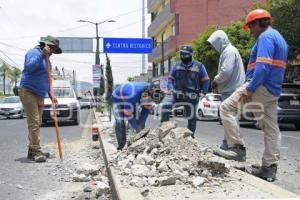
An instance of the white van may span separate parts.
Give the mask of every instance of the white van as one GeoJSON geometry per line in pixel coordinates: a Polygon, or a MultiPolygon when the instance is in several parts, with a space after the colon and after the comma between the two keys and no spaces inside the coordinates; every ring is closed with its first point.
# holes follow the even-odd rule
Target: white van
{"type": "MultiPolygon", "coordinates": [[[[57,99],[58,103],[56,107],[57,115],[59,121],[67,121],[72,120],[77,126],[80,122],[80,105],[74,90],[71,85],[69,81],[61,80],[54,80],[53,83],[53,89],[54,95],[57,99]]],[[[45,103],[44,110],[42,118],[42,123],[46,123],[49,121],[53,121],[53,112],[51,99],[50,99],[47,94],[47,97],[44,102],[45,103]]]]}

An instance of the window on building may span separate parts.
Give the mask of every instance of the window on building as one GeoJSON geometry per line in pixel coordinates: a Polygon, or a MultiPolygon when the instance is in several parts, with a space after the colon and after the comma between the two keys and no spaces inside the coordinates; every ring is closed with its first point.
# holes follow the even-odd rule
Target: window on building
{"type": "Polygon", "coordinates": [[[172,35],[175,36],[176,34],[176,27],[174,23],[172,26],[172,35]]]}
{"type": "Polygon", "coordinates": [[[169,66],[168,62],[169,64],[169,59],[168,59],[164,61],[164,74],[168,74],[169,70],[170,72],[169,66]]]}
{"type": "Polygon", "coordinates": [[[153,69],[152,73],[153,77],[157,77],[158,75],[158,67],[156,63],[153,63],[153,69]]]}
{"type": "Polygon", "coordinates": [[[157,47],[158,43],[157,44],[157,39],[153,38],[152,37],[153,41],[153,46],[154,48],[157,47]]]}
{"type": "Polygon", "coordinates": [[[168,72],[170,72],[172,67],[171,58],[170,56],[168,59],[168,72]]]}
{"type": "Polygon", "coordinates": [[[152,23],[155,19],[157,15],[157,13],[152,12],[151,15],[151,21],[152,23]]]}
{"type": "Polygon", "coordinates": [[[161,61],[160,66],[160,74],[162,77],[165,73],[165,67],[167,67],[163,64],[165,64],[164,61],[161,61]]]}

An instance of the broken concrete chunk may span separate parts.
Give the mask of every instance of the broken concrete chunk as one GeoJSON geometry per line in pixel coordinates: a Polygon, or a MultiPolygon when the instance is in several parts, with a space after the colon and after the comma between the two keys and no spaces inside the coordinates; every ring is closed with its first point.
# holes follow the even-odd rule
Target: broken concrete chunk
{"type": "Polygon", "coordinates": [[[171,130],[177,127],[176,123],[174,122],[166,122],[162,123],[162,124],[159,129],[159,138],[160,142],[166,135],[168,135],[171,130]]]}
{"type": "Polygon", "coordinates": [[[149,177],[148,180],[149,185],[151,186],[155,186],[155,187],[159,185],[159,182],[157,177],[149,177]]]}
{"type": "Polygon", "coordinates": [[[96,196],[99,197],[103,195],[104,194],[108,194],[110,192],[110,188],[106,183],[102,182],[97,182],[96,196]]]}
{"type": "Polygon", "coordinates": [[[177,178],[173,176],[166,176],[162,177],[159,177],[158,181],[159,181],[160,186],[173,185],[177,184],[176,183],[177,178]]]}
{"type": "Polygon", "coordinates": [[[129,146],[140,139],[146,136],[147,136],[148,132],[149,134],[150,128],[145,128],[137,134],[132,138],[129,139],[131,140],[129,140],[127,145],[129,146]]]}
{"type": "Polygon", "coordinates": [[[193,177],[192,181],[192,185],[196,188],[202,186],[206,181],[207,183],[207,179],[199,176],[195,177],[193,177]]]}
{"type": "Polygon", "coordinates": [[[170,131],[170,136],[173,138],[180,139],[188,137],[192,135],[192,133],[189,129],[180,127],[173,129],[170,131]]]}
{"type": "Polygon", "coordinates": [[[123,170],[126,168],[129,168],[130,167],[130,163],[129,159],[123,159],[125,160],[120,160],[117,164],[118,167],[123,170]]]}
{"type": "Polygon", "coordinates": [[[73,181],[76,182],[87,182],[91,180],[91,178],[83,174],[77,174],[75,173],[73,177],[73,181]]]}
{"type": "Polygon", "coordinates": [[[167,172],[169,170],[168,165],[167,165],[165,160],[161,161],[163,162],[160,162],[159,166],[157,167],[159,168],[157,168],[160,173],[165,172],[167,172]]]}
{"type": "Polygon", "coordinates": [[[145,197],[148,196],[148,195],[150,191],[150,189],[149,188],[145,188],[141,190],[141,195],[145,197]]]}
{"type": "Polygon", "coordinates": [[[130,185],[136,187],[141,188],[145,186],[145,183],[143,179],[138,177],[133,177],[131,181],[129,183],[130,185]]]}
{"type": "Polygon", "coordinates": [[[149,168],[147,166],[143,165],[135,164],[137,165],[133,165],[131,168],[131,172],[134,176],[143,177],[147,177],[154,176],[154,175],[153,171],[149,170],[149,168]]]}
{"type": "Polygon", "coordinates": [[[99,165],[92,165],[88,163],[86,163],[76,169],[76,173],[79,174],[83,174],[87,176],[91,175],[94,176],[98,174],[99,174],[99,173],[101,166],[99,165]]]}

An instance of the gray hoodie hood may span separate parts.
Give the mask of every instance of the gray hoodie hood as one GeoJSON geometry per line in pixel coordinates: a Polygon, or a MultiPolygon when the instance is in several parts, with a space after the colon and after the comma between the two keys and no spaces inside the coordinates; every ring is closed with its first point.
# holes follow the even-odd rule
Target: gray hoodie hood
{"type": "Polygon", "coordinates": [[[227,35],[226,34],[223,30],[219,30],[217,31],[216,31],[211,35],[207,41],[208,42],[216,49],[217,52],[221,54],[228,45],[229,43],[230,45],[230,42],[227,35]]]}
{"type": "Polygon", "coordinates": [[[238,51],[230,42],[225,32],[221,30],[217,30],[211,35],[207,41],[218,51],[220,55],[217,75],[214,77],[214,81],[218,84],[218,91],[220,94],[229,95],[232,93],[244,83],[245,79],[245,73],[242,59],[238,51]]]}

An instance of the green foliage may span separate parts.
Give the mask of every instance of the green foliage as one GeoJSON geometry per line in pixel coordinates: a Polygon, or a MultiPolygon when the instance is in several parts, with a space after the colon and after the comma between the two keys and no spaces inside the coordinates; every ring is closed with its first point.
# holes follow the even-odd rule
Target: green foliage
{"type": "Polygon", "coordinates": [[[8,75],[15,87],[16,87],[18,80],[19,79],[21,74],[21,70],[20,69],[16,67],[12,67],[8,72],[8,75]]]}
{"type": "Polygon", "coordinates": [[[287,42],[289,46],[289,60],[293,60],[296,56],[300,54],[300,1],[298,0],[268,0],[268,3],[271,14],[273,18],[273,27],[275,28],[283,35],[287,42]]]}
{"type": "Polygon", "coordinates": [[[100,84],[99,95],[102,96],[105,92],[105,81],[104,76],[103,67],[102,65],[101,70],[100,84]]]}
{"type": "MultiPolygon", "coordinates": [[[[217,30],[215,27],[210,27],[208,30],[200,34],[198,38],[192,42],[192,46],[194,50],[194,58],[202,62],[205,66],[211,79],[213,79],[217,72],[219,60],[219,54],[214,48],[207,44],[207,40],[213,32],[217,30]]],[[[236,22],[222,28],[229,38],[231,42],[239,51],[243,60],[245,67],[247,66],[250,52],[252,47],[254,43],[254,39],[250,37],[249,32],[244,31],[242,27],[244,22],[240,20],[236,22]]]]}
{"type": "Polygon", "coordinates": [[[106,96],[106,100],[109,101],[111,100],[111,97],[113,89],[113,78],[111,66],[110,62],[110,58],[106,55],[106,76],[107,80],[106,78],[107,89],[106,96]]]}
{"type": "MultiPolygon", "coordinates": [[[[300,54],[300,0],[268,0],[267,3],[261,4],[262,3],[257,3],[251,8],[248,11],[259,8],[269,10],[273,18],[273,27],[277,29],[284,37],[288,43],[289,47],[289,60],[293,60],[296,56],[300,54]]],[[[194,49],[194,58],[202,62],[206,67],[208,72],[211,79],[213,79],[217,72],[219,56],[217,52],[208,45],[206,43],[207,40],[212,33],[217,30],[215,27],[210,27],[204,32],[200,34],[196,40],[192,41],[192,45],[194,49]]],[[[250,37],[250,33],[248,31],[244,31],[242,27],[244,23],[245,15],[240,20],[233,23],[227,26],[219,28],[226,32],[231,42],[239,51],[243,60],[245,67],[247,66],[248,61],[252,46],[254,45],[255,41],[254,37],[250,37]]]]}
{"type": "Polygon", "coordinates": [[[127,81],[130,82],[134,81],[134,78],[130,76],[130,77],[127,78],[127,81]]]}
{"type": "Polygon", "coordinates": [[[9,65],[8,65],[5,63],[3,63],[0,68],[0,76],[4,77],[3,78],[3,94],[6,95],[5,86],[6,78],[8,75],[10,69],[9,65]]]}

